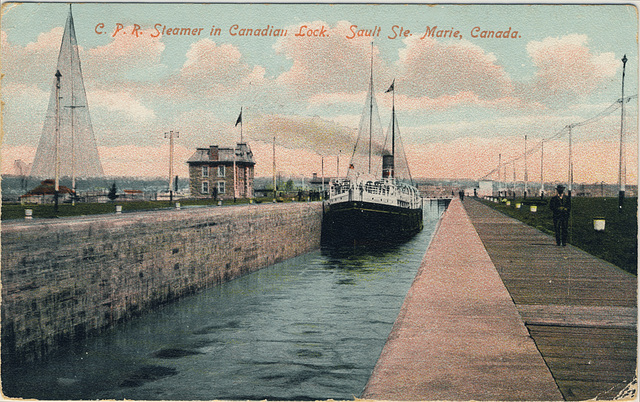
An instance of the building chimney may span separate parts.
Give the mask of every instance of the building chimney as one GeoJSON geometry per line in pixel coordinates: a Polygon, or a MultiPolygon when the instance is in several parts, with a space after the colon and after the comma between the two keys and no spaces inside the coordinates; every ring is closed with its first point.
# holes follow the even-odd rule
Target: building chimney
{"type": "Polygon", "coordinates": [[[217,145],[213,145],[209,147],[209,159],[215,161],[219,160],[219,155],[218,150],[219,150],[217,145]]]}

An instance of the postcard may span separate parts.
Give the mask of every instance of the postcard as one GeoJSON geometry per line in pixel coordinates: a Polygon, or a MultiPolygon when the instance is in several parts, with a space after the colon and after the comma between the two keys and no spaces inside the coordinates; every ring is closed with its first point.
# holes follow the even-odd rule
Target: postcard
{"type": "Polygon", "coordinates": [[[1,33],[2,158],[2,390],[4,398],[176,400],[475,399],[571,400],[633,397],[636,393],[637,338],[638,10],[634,4],[266,3],[3,2],[1,33]],[[607,286],[607,296],[587,296],[607,286]]]}

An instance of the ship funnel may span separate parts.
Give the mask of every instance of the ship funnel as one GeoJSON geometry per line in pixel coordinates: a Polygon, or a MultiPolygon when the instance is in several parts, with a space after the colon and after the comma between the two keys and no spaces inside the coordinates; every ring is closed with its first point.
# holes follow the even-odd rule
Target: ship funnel
{"type": "Polygon", "coordinates": [[[394,156],[392,155],[383,155],[382,166],[382,177],[385,178],[393,178],[394,176],[394,156]]]}

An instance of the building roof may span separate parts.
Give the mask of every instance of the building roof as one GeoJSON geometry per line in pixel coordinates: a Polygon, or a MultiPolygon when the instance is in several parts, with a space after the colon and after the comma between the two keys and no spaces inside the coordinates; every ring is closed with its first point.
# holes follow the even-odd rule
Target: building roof
{"type": "MultiPolygon", "coordinates": [[[[216,145],[214,145],[207,148],[197,148],[195,152],[187,161],[188,164],[194,163],[217,162],[224,162],[233,163],[234,159],[234,148],[221,148],[216,145]]],[[[238,143],[235,148],[235,159],[236,163],[240,163],[252,165],[255,165],[252,152],[249,146],[245,143],[238,143]]]]}
{"type": "MultiPolygon", "coordinates": [[[[43,181],[42,181],[40,185],[36,186],[34,189],[30,190],[25,194],[20,197],[26,197],[38,195],[55,194],[55,181],[52,179],[48,179],[43,181]]],[[[61,185],[59,185],[58,193],[61,194],[66,194],[64,193],[73,194],[73,190],[61,185]]]]}

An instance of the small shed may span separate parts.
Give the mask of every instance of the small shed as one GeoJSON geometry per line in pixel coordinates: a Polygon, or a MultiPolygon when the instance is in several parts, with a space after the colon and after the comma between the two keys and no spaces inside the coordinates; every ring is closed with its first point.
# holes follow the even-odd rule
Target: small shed
{"type": "MultiPolygon", "coordinates": [[[[21,204],[51,204],[55,202],[55,179],[48,179],[43,181],[33,189],[28,191],[27,193],[21,196],[21,204]]],[[[74,194],[75,194],[73,190],[67,187],[59,185],[58,196],[58,202],[70,202],[74,194]]]]}

